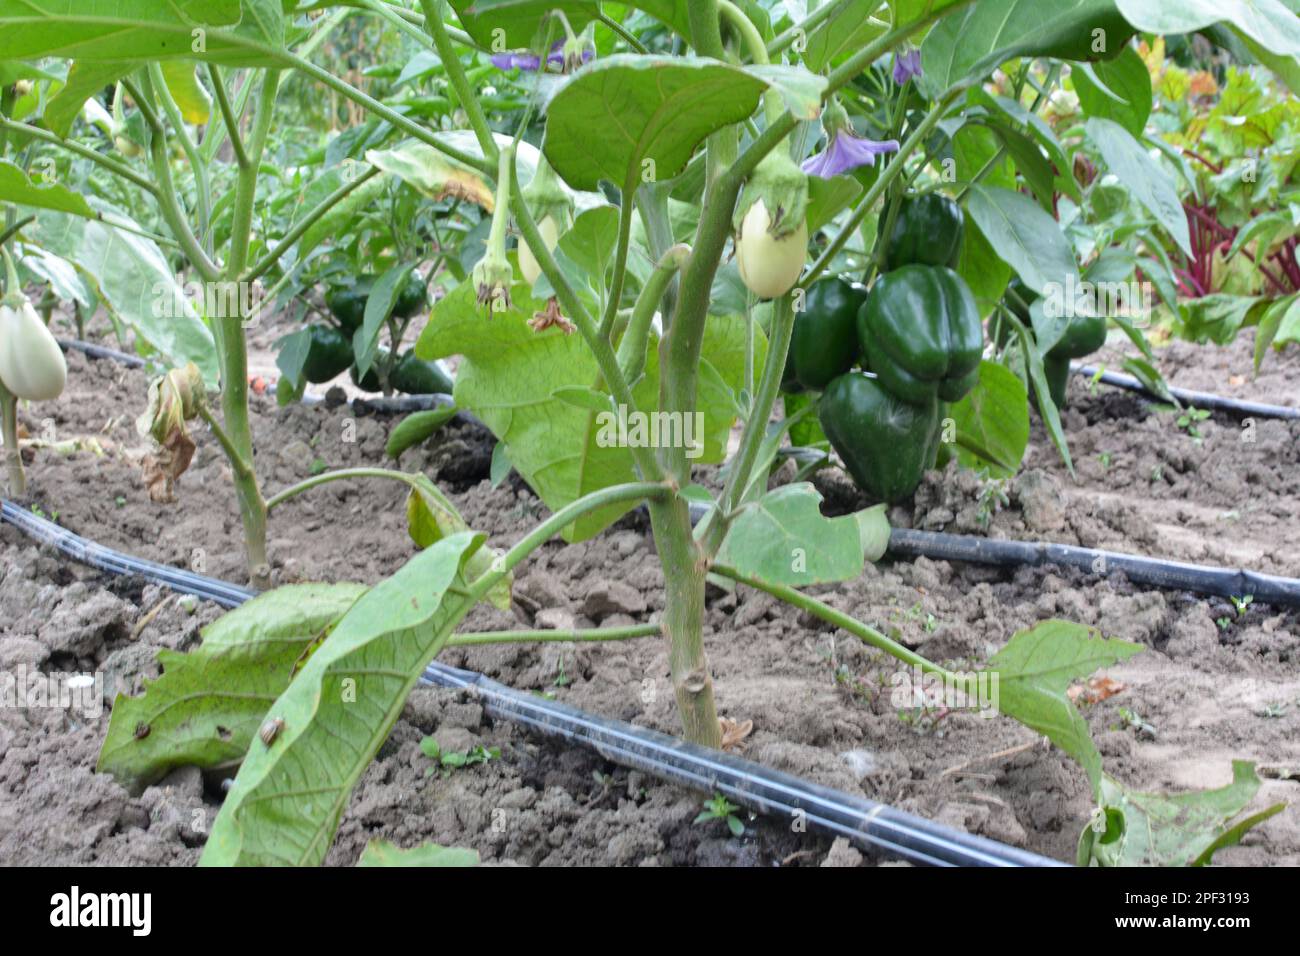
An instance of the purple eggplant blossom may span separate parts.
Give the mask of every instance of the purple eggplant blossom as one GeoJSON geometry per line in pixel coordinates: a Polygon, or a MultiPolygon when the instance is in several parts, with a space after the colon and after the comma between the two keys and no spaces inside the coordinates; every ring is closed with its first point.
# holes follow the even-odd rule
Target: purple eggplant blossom
{"type": "Polygon", "coordinates": [[[828,179],[862,166],[873,166],[878,155],[897,152],[900,144],[897,140],[875,141],[857,136],[845,127],[834,132],[827,147],[823,152],[813,155],[803,162],[802,168],[805,173],[824,179],[828,179]]]}
{"type": "MultiPolygon", "coordinates": [[[[537,54],[526,50],[519,50],[493,54],[490,59],[494,66],[504,71],[518,69],[528,72],[537,72],[541,67],[541,61],[537,54]]],[[[563,69],[564,64],[563,41],[556,41],[547,57],[547,68],[563,69]]]]}
{"type": "Polygon", "coordinates": [[[905,85],[909,79],[922,76],[921,57],[919,49],[911,49],[900,54],[896,54],[893,67],[893,78],[895,83],[900,86],[905,85]]]}
{"type": "MultiPolygon", "coordinates": [[[[560,72],[571,72],[595,58],[595,50],[589,45],[584,45],[579,49],[575,44],[566,50],[566,42],[562,40],[554,43],[546,59],[545,69],[560,72]]],[[[543,67],[537,54],[524,50],[519,50],[493,54],[490,59],[494,66],[504,71],[518,69],[527,72],[537,72],[543,67]]]]}

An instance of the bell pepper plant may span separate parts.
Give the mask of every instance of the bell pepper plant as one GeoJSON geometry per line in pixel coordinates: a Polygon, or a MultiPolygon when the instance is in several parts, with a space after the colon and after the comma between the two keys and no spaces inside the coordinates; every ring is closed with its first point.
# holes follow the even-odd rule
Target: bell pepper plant
{"type": "MultiPolygon", "coordinates": [[[[99,766],[140,787],[179,763],[242,764],[204,850],[204,863],[320,862],[354,784],[383,742],[424,667],[449,645],[549,639],[539,632],[455,633],[478,602],[510,607],[512,572],[549,538],[591,539],[638,505],[646,509],[664,580],[663,613],[654,623],[565,635],[576,641],[662,637],[683,737],[716,748],[722,737],[703,631],[706,582],[712,574],[767,592],[968,693],[978,686],[799,589],[853,578],[885,553],[885,503],[904,500],[941,454],[1006,477],[1018,467],[1027,442],[1029,389],[1065,455],[1045,361],[1095,345],[1097,331],[1014,312],[1002,303],[1012,274],[1042,300],[1080,278],[1080,258],[1056,207],[1084,200],[1057,134],[1042,116],[1068,67],[1079,77],[1133,58],[1132,36],[1165,22],[1150,3],[1105,0],[1055,10],[1003,0],[863,4],[829,0],[793,21],[785,5],[708,0],[685,3],[483,3],[476,0],[292,4],[273,0],[211,0],[198,8],[122,0],[111,23],[64,6],[0,0],[0,64],[23,62],[53,94],[24,115],[6,98],[0,132],[28,149],[88,164],[134,211],[103,212],[69,188],[0,159],[4,198],[40,209],[36,222],[9,237],[29,261],[44,253],[75,257],[114,309],[175,366],[154,383],[140,428],[172,451],[194,442],[188,423],[200,418],[232,464],[251,582],[266,593],[211,625],[199,650],[175,660],[142,698],[118,699],[99,766]],[[498,440],[493,469],[514,468],[551,513],[511,544],[493,549],[427,476],[371,466],[325,472],[269,494],[258,474],[250,424],[246,328],[258,315],[242,294],[231,311],[185,308],[170,327],[130,311],[116,276],[60,242],[52,217],[82,219],[85,232],[130,229],[212,290],[241,291],[266,281],[263,300],[315,317],[281,344],[282,401],[349,368],[363,389],[445,388],[436,361],[457,357],[454,399],[498,440]],[[413,558],[373,588],[346,582],[271,587],[266,523],[282,503],[335,480],[393,480],[405,487],[413,558]],[[767,487],[787,430],[812,424],[812,405],[831,447],[875,504],[829,519],[811,483],[767,487]],[[354,17],[405,56],[395,76],[375,53],[373,83],[359,85],[320,65],[332,33],[354,17]],[[283,98],[322,103],[349,127],[314,151],[277,132],[283,98]],[[1015,333],[998,364],[980,323],[1001,315],[1015,333]],[[812,404],[774,421],[784,381],[812,404]],[[202,678],[215,660],[226,666],[220,697],[202,678]],[[725,464],[715,488],[697,482],[697,467],[725,464]],[[82,127],[103,141],[88,147],[70,132],[93,101],[82,127]],[[412,354],[404,339],[429,307],[412,354]],[[113,86],[111,114],[96,96],[113,86]]],[[[988,664],[1003,683],[1000,711],[1048,736],[1084,767],[1106,826],[1155,826],[1110,776],[1064,688],[1139,648],[1058,620],[1018,634],[988,664]]],[[[1110,166],[1147,172],[1152,161],[1123,123],[1095,115],[1087,130],[1110,166]]],[[[3,316],[41,356],[49,346],[21,303],[3,316]]],[[[1125,862],[1110,831],[1081,850],[1088,862],[1125,862]]],[[[1214,15],[1267,47],[1256,20],[1227,7],[1214,15]]],[[[1179,845],[1193,857],[1218,845],[1214,828],[1179,845]]],[[[160,463],[172,492],[188,458],[160,463]]],[[[55,392],[53,368],[34,397],[55,392]]]]}

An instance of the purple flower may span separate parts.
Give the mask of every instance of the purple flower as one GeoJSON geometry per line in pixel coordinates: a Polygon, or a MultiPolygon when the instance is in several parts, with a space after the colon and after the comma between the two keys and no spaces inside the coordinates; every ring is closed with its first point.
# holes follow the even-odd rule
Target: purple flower
{"type": "Polygon", "coordinates": [[[897,85],[904,86],[912,77],[920,77],[922,73],[920,49],[911,49],[901,54],[896,54],[893,69],[893,79],[897,85]]]}
{"type": "Polygon", "coordinates": [[[878,155],[897,152],[900,145],[897,140],[875,141],[857,136],[847,129],[840,129],[832,137],[826,149],[804,161],[801,167],[805,173],[824,179],[828,179],[861,166],[873,166],[878,155]]]}
{"type": "MultiPolygon", "coordinates": [[[[518,69],[528,72],[537,72],[541,67],[541,60],[536,54],[526,50],[520,50],[494,54],[489,58],[494,66],[504,71],[518,69]]],[[[564,41],[556,41],[547,57],[547,67],[560,69],[564,67],[565,60],[563,51],[564,41]]]]}

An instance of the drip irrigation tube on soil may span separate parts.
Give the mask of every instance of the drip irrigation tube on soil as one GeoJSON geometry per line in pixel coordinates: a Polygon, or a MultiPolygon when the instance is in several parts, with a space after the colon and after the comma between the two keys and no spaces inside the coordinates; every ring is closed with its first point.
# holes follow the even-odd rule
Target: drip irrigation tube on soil
{"type": "MultiPolygon", "coordinates": [[[[1300,408],[1290,407],[1229,398],[1211,393],[1170,387],[1168,392],[1181,403],[1201,409],[1225,412],[1241,418],[1257,417],[1300,420],[1300,408]]],[[[1100,371],[1092,366],[1073,366],[1072,373],[1096,379],[1102,383],[1141,394],[1155,401],[1166,401],[1163,397],[1152,392],[1135,377],[1110,371],[1100,371]]]]}
{"type": "Polygon", "coordinates": [[[810,826],[916,863],[944,866],[1064,866],[1057,861],[948,828],[890,807],[773,770],[727,753],[706,748],[641,727],[587,713],[577,708],[509,688],[480,674],[434,663],[424,672],[426,681],[435,685],[467,689],[476,694],[489,715],[594,749],[606,759],[694,790],[716,791],[754,812],[790,820],[802,814],[810,826]]]}
{"type": "MultiPolygon", "coordinates": [[[[691,789],[720,792],[738,804],[757,813],[794,819],[801,815],[810,827],[915,863],[942,866],[1022,867],[1067,865],[1046,857],[946,827],[894,808],[773,770],[736,756],[698,746],[644,728],[587,713],[577,708],[509,688],[477,673],[434,663],[425,670],[422,684],[463,689],[478,696],[489,715],[593,750],[612,762],[691,789]]],[[[255,595],[250,589],[128,555],[98,545],[1,499],[0,516],[30,537],[79,562],[113,574],[133,575],[234,608],[255,595]]]]}
{"type": "Polygon", "coordinates": [[[1123,553],[1043,542],[1026,542],[896,528],[891,531],[889,552],[899,556],[962,561],[1006,566],[1056,564],[1104,575],[1117,571],[1123,572],[1133,583],[1172,590],[1185,590],[1224,597],[1252,595],[1258,602],[1300,607],[1300,579],[1280,577],[1242,569],[1230,569],[1151,558],[1123,553]]]}
{"type": "MultiPolygon", "coordinates": [[[[1269,575],[1245,569],[1232,569],[1187,563],[1118,552],[1045,542],[1029,542],[899,528],[892,528],[887,551],[893,556],[908,558],[922,556],[930,559],[1007,566],[1056,564],[1104,575],[1120,570],[1135,584],[1171,590],[1181,590],[1224,597],[1250,596],[1262,603],[1300,607],[1300,579],[1269,575]]],[[[691,502],[691,522],[698,523],[710,510],[706,504],[691,502]]]]}

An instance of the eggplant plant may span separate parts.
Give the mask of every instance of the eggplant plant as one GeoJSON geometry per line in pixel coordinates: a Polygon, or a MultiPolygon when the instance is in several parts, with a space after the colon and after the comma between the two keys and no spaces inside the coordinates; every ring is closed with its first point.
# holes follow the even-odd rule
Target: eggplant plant
{"type": "MultiPolygon", "coordinates": [[[[767,5],[716,0],[628,3],[617,18],[596,2],[429,0],[293,8],[276,0],[210,0],[198,6],[122,1],[111,24],[70,6],[34,14],[18,0],[0,0],[0,47],[0,57],[33,60],[76,50],[65,88],[91,89],[117,81],[137,112],[149,177],[115,160],[87,158],[147,192],[190,269],[212,287],[239,289],[284,268],[299,241],[371,176],[391,176],[431,198],[467,197],[486,214],[473,269],[447,278],[415,350],[421,360],[460,357],[453,397],[496,435],[499,452],[552,512],[508,548],[493,550],[426,476],[368,467],[325,473],[266,496],[256,472],[248,409],[245,309],[203,316],[214,337],[220,416],[198,365],[175,368],[154,385],[143,426],[182,462],[189,419],[203,418],[232,464],[252,582],[268,586],[267,514],[283,502],[336,479],[391,479],[407,485],[410,534],[421,551],[381,584],[296,584],[269,591],[210,626],[198,652],[167,656],[164,675],[139,698],[118,698],[99,766],[138,788],[178,765],[241,766],[205,849],[204,863],[321,862],[355,783],[384,740],[426,665],[446,647],[495,641],[664,639],[682,736],[718,748],[722,734],[702,629],[709,578],[762,590],[859,638],[969,704],[998,687],[993,707],[1050,738],[1083,765],[1100,806],[1081,851],[1088,862],[1195,860],[1231,840],[1223,826],[1254,794],[1248,768],[1237,787],[1156,848],[1123,837],[1155,826],[1143,801],[1108,777],[1067,686],[1139,648],[1059,620],[1019,633],[977,674],[947,669],[799,589],[853,579],[885,552],[889,531],[883,503],[839,518],[822,515],[820,494],[807,481],[768,488],[785,437],[800,414],[774,421],[797,323],[822,282],[861,279],[890,298],[860,312],[834,365],[821,415],[844,464],[879,498],[896,498],[941,452],[1015,471],[1028,436],[1026,381],[981,357],[982,319],[997,308],[1013,272],[1037,295],[1078,278],[1079,262],[1049,209],[1019,191],[1017,174],[1037,176],[1061,150],[1021,97],[1045,100],[1064,60],[1101,62],[1120,54],[1137,28],[1164,23],[1150,3],[1089,0],[1065,10],[1031,10],[1011,0],[827,1],[778,33],[767,5]],[[550,538],[591,539],[638,505],[646,508],[664,580],[663,613],[654,624],[583,632],[455,633],[479,601],[509,606],[512,571],[550,538]],[[320,84],[384,124],[397,142],[365,151],[368,169],[325,197],[271,245],[253,241],[259,180],[286,71],[320,84]],[[438,60],[458,124],[433,129],[313,63],[322,33],[351,15],[373,17],[438,60]],[[200,61],[217,109],[200,143],[187,130],[178,84],[163,68],[200,61]],[[529,92],[525,107],[506,119],[484,107],[485,64],[529,92]],[[907,211],[942,193],[942,213],[967,225],[928,244],[907,211]],[[979,84],[1009,60],[1017,62],[1015,95],[994,99],[979,84]],[[232,192],[219,218],[210,185],[227,141],[232,192]],[[173,143],[194,170],[193,195],[180,193],[173,179],[173,143]],[[889,431],[904,406],[919,425],[889,431]],[[722,465],[710,483],[697,468],[722,465]]],[[[410,266],[386,271],[352,343],[358,354],[372,349],[410,266]]],[[[1042,355],[1061,335],[1020,326],[1024,375],[1046,396],[1042,355]]],[[[63,147],[59,135],[6,118],[9,132],[63,147]]],[[[52,201],[47,187],[18,171],[26,202],[52,201]]]]}

